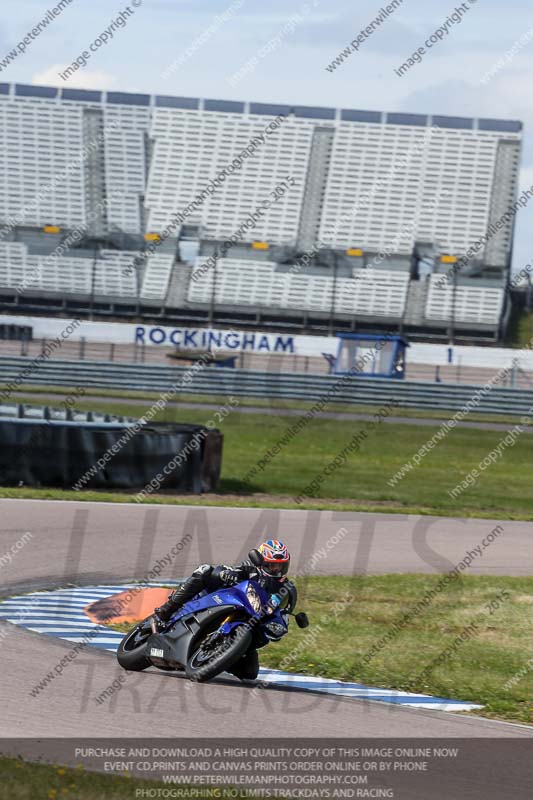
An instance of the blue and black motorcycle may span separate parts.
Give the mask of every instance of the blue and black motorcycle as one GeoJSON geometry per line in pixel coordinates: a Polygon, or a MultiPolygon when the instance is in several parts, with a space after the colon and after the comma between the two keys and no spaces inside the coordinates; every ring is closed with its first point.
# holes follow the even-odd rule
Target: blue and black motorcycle
{"type": "MultiPolygon", "coordinates": [[[[274,641],[279,641],[288,631],[288,617],[293,616],[299,628],[306,628],[309,624],[306,613],[291,614],[284,607],[280,595],[271,595],[255,580],[245,580],[230,588],[224,588],[209,594],[202,593],[179,609],[162,632],[155,630],[152,616],[140,623],[128,633],[120,643],[117,654],[119,664],[129,671],[141,671],[152,665],[163,670],[184,670],[189,679],[199,682],[207,681],[225,671],[229,671],[252,649],[259,649],[274,641]]],[[[262,558],[257,551],[251,551],[249,558],[259,567],[262,558]]]]}

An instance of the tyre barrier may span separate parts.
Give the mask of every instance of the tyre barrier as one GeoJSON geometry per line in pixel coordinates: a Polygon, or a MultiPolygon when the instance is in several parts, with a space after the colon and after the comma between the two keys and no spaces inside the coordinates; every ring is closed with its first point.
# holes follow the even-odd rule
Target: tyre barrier
{"type": "Polygon", "coordinates": [[[210,492],[216,489],[221,470],[223,438],[219,430],[197,425],[134,422],[74,421],[52,419],[4,418],[0,417],[0,486],[53,487],[78,490],[87,489],[111,490],[115,489],[144,490],[145,495],[161,490],[171,490],[177,493],[195,493],[210,492]]]}

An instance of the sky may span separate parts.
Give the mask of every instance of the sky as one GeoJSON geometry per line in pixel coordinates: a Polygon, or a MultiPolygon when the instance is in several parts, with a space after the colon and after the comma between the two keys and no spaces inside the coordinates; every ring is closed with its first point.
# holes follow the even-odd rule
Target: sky
{"type": "MultiPolygon", "coordinates": [[[[533,185],[533,7],[529,11],[524,0],[466,0],[462,3],[452,0],[395,0],[398,6],[373,33],[332,73],[325,68],[377,16],[389,0],[268,0],[129,0],[129,4],[105,0],[73,0],[26,49],[0,71],[0,82],[15,82],[200,97],[393,111],[401,111],[522,120],[525,126],[521,189],[533,185]],[[121,14],[126,23],[65,83],[59,75],[121,14]],[[447,25],[448,33],[400,78],[394,71],[462,6],[461,22],[447,25]],[[485,83],[480,81],[502,58],[506,61],[485,83]]],[[[3,0],[0,24],[0,62],[55,5],[54,0],[3,0]]],[[[513,269],[517,271],[533,260],[533,203],[518,214],[513,269]]]]}

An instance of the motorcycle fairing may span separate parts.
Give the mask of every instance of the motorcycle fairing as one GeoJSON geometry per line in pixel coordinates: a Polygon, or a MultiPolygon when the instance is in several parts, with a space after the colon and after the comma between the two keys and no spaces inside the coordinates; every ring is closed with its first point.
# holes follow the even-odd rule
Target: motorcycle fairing
{"type": "Polygon", "coordinates": [[[238,607],[244,607],[251,618],[260,618],[261,614],[254,611],[254,609],[247,595],[247,591],[250,584],[252,584],[254,589],[259,595],[263,607],[268,603],[268,593],[254,581],[245,580],[232,587],[224,588],[206,595],[199,597],[187,602],[183,607],[179,609],[171,619],[169,625],[173,624],[187,614],[203,610],[209,608],[219,608],[224,605],[228,605],[238,607]]]}
{"type": "Polygon", "coordinates": [[[185,666],[188,658],[191,644],[195,637],[199,632],[203,624],[208,620],[215,622],[219,617],[221,622],[236,607],[232,606],[218,606],[204,609],[195,613],[191,612],[181,615],[179,621],[170,623],[171,627],[167,631],[151,635],[146,644],[146,652],[149,659],[157,666],[166,663],[176,666],[185,666]],[[153,651],[158,651],[156,655],[153,651]]]}
{"type": "Polygon", "coordinates": [[[243,624],[243,619],[227,619],[228,616],[236,611],[245,612],[246,622],[251,623],[254,634],[255,646],[260,647],[279,638],[289,630],[285,620],[278,609],[268,617],[268,623],[264,619],[264,614],[254,610],[247,593],[248,587],[252,585],[261,602],[261,609],[268,604],[269,596],[266,590],[254,581],[245,580],[232,587],[224,588],[206,595],[201,595],[184,604],[171,618],[165,631],[151,636],[146,644],[146,654],[157,667],[167,664],[174,666],[185,666],[189,656],[192,642],[207,620],[215,622],[220,618],[222,633],[226,635],[236,627],[243,624]],[[268,632],[268,624],[273,622],[280,626],[276,635],[268,632]]]}

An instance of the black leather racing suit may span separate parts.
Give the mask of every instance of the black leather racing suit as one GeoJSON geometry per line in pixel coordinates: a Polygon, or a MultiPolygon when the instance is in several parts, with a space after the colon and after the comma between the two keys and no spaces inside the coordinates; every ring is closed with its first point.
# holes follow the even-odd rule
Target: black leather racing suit
{"type": "MultiPolygon", "coordinates": [[[[198,567],[192,574],[178,589],[171,593],[163,606],[155,609],[156,616],[164,622],[168,621],[175,612],[187,602],[203,591],[210,593],[222,588],[230,587],[244,580],[254,580],[270,594],[278,594],[281,598],[281,608],[291,612],[295,609],[297,598],[297,591],[295,585],[286,578],[277,578],[264,575],[249,561],[244,561],[240,564],[235,566],[220,565],[214,566],[205,564],[198,567]]],[[[259,669],[257,650],[251,648],[230,671],[238,677],[244,679],[256,679],[259,669]]]]}

